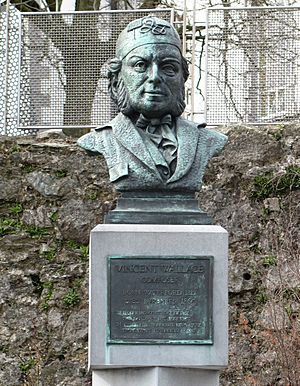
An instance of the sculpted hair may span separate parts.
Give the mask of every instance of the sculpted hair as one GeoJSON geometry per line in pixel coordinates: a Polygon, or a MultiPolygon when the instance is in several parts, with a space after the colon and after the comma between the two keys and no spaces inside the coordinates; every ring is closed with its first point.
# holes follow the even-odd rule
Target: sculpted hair
{"type": "MultiPolygon", "coordinates": [[[[130,105],[129,97],[122,79],[119,75],[122,67],[122,62],[119,58],[115,58],[110,61],[108,72],[108,77],[109,81],[108,90],[112,99],[117,106],[119,111],[125,115],[130,116],[137,114],[130,105]]],[[[171,115],[176,116],[180,116],[183,112],[185,108],[184,98],[185,100],[184,84],[182,88],[179,92],[176,105],[174,106],[170,106],[171,112],[170,110],[171,115]]],[[[189,75],[188,66],[187,60],[182,56],[182,70],[184,81],[185,83],[189,75]]]]}

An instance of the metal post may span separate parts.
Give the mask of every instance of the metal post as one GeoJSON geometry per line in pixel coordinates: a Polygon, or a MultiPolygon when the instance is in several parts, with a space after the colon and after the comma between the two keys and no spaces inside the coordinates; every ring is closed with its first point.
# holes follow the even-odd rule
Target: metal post
{"type": "Polygon", "coordinates": [[[196,40],[196,0],[194,0],[193,4],[192,23],[192,47],[191,68],[191,116],[192,120],[193,120],[195,112],[195,60],[196,40]]]}
{"type": "Polygon", "coordinates": [[[21,127],[20,126],[20,114],[21,94],[21,67],[22,47],[22,15],[23,14],[19,13],[18,18],[19,37],[18,38],[19,47],[18,54],[18,94],[17,99],[18,103],[17,112],[17,128],[21,127]]]}
{"type": "Polygon", "coordinates": [[[186,52],[186,27],[187,11],[187,7],[186,0],[184,0],[183,9],[183,18],[182,35],[182,53],[185,58],[186,52]]]}
{"type": "Polygon", "coordinates": [[[207,121],[207,114],[208,106],[207,102],[208,90],[208,54],[209,34],[209,9],[206,9],[206,27],[205,46],[205,67],[204,71],[205,75],[204,88],[204,119],[206,123],[207,121]]]}
{"type": "Polygon", "coordinates": [[[7,135],[7,114],[8,94],[8,68],[9,64],[8,60],[9,40],[9,16],[10,0],[7,0],[6,5],[6,26],[5,47],[5,73],[4,75],[5,79],[4,88],[4,134],[7,135]]]}

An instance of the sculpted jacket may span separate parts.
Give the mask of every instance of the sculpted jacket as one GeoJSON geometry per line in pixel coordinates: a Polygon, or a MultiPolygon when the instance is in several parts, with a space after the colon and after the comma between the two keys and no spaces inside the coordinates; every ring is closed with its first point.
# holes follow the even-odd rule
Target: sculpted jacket
{"type": "Polygon", "coordinates": [[[200,188],[205,169],[209,160],[221,151],[227,140],[227,136],[182,118],[176,118],[176,134],[178,143],[176,168],[174,173],[170,175],[168,168],[159,150],[148,145],[130,119],[120,112],[109,124],[98,128],[78,139],[78,144],[85,149],[96,153],[100,153],[104,156],[109,170],[110,180],[118,191],[149,190],[176,190],[195,191],[200,188]]]}

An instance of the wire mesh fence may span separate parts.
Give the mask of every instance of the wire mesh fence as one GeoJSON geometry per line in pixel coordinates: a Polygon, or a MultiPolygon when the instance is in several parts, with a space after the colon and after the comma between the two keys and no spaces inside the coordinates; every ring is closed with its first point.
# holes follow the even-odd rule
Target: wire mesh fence
{"type": "Polygon", "coordinates": [[[219,124],[237,122],[260,123],[297,120],[300,116],[300,7],[251,7],[249,8],[212,8],[208,10],[207,35],[207,53],[206,118],[209,124],[219,124]]]}
{"type": "MultiPolygon", "coordinates": [[[[109,60],[114,57],[115,43],[119,34],[131,20],[149,15],[149,11],[144,10],[137,12],[95,12],[64,14],[22,14],[22,55],[21,68],[22,72],[21,81],[20,126],[94,126],[106,123],[116,114],[116,109],[107,92],[108,81],[107,76],[107,69],[109,60]]],[[[171,10],[154,11],[158,17],[170,20],[171,16],[171,10]]]]}
{"type": "Polygon", "coordinates": [[[20,19],[20,13],[15,8],[11,7],[7,9],[6,7],[0,7],[0,53],[1,51],[0,60],[0,134],[21,135],[26,133],[31,134],[35,132],[35,129],[23,130],[18,128],[19,87],[20,71],[20,19]]]}
{"type": "MultiPolygon", "coordinates": [[[[173,19],[172,11],[168,9],[127,11],[63,13],[21,13],[11,7],[8,14],[2,8],[0,15],[0,48],[3,53],[0,58],[0,133],[17,134],[30,134],[42,127],[91,127],[107,123],[116,113],[116,108],[107,93],[107,68],[109,59],[113,57],[116,38],[129,21],[154,13],[159,17],[169,20],[173,19]]],[[[207,27],[206,68],[207,75],[206,94],[206,121],[210,124],[220,124],[237,122],[256,123],[291,121],[300,118],[300,7],[251,7],[249,8],[212,8],[208,10],[207,27]]]]}
{"type": "Polygon", "coordinates": [[[7,71],[6,80],[0,88],[0,108],[1,114],[0,118],[7,134],[18,134],[31,133],[40,128],[59,127],[90,127],[107,123],[116,113],[116,108],[109,96],[107,90],[108,82],[107,75],[108,61],[114,57],[116,39],[119,34],[131,20],[153,14],[161,18],[171,21],[173,16],[171,9],[128,11],[82,12],[70,13],[20,13],[12,8],[7,16],[4,11],[1,17],[9,24],[1,23],[1,46],[9,47],[7,51],[8,59],[0,63],[0,71],[7,71]],[[14,122],[9,121],[9,115],[14,116],[14,122]],[[6,86],[11,84],[11,90],[6,86]]]}

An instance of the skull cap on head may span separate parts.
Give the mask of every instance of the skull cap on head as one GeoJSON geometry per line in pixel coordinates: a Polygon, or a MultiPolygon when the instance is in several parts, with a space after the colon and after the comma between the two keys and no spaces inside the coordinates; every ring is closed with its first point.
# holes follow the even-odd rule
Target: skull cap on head
{"type": "Polygon", "coordinates": [[[135,48],[148,44],[168,44],[173,45],[178,48],[181,53],[181,43],[179,35],[173,26],[165,20],[150,15],[141,19],[137,19],[129,23],[127,27],[122,31],[118,38],[116,45],[116,56],[121,60],[129,54],[135,48]]]}

